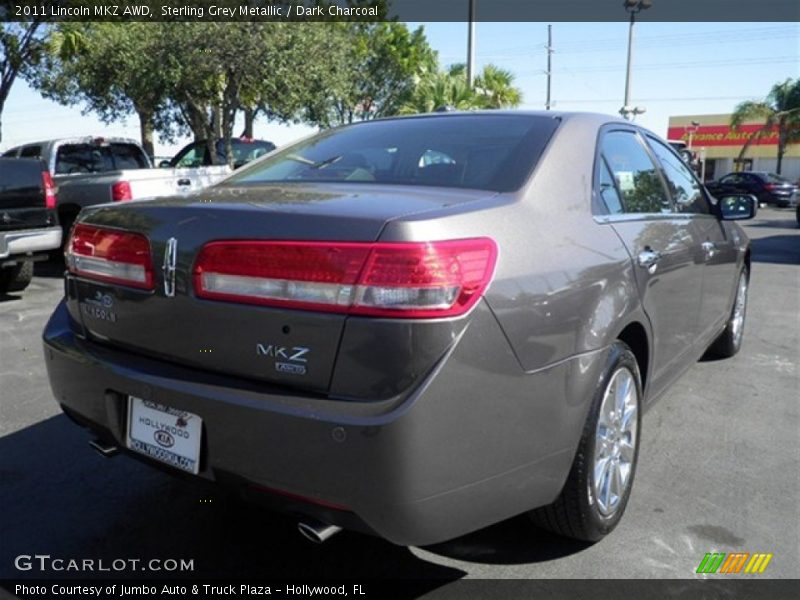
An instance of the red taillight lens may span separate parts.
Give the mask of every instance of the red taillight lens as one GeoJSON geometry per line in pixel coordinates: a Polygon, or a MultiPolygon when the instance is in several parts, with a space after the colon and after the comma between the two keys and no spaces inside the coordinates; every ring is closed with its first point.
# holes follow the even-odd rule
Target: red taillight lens
{"type": "Polygon", "coordinates": [[[769,191],[771,191],[775,189],[777,187],[776,184],[772,183],[765,183],[764,186],[765,189],[769,191]]]}
{"type": "Polygon", "coordinates": [[[126,181],[115,182],[111,187],[111,194],[112,200],[116,202],[123,201],[128,201],[133,199],[130,183],[126,181]]]}
{"type": "Polygon", "coordinates": [[[67,267],[71,273],[93,279],[148,290],[154,289],[154,277],[149,242],[144,235],[122,231],[102,228],[77,223],[73,229],[65,254],[67,267]]]}
{"type": "Polygon", "coordinates": [[[48,171],[42,171],[42,180],[45,197],[45,205],[47,209],[56,209],[56,203],[55,186],[52,177],[48,171]]]}
{"type": "Polygon", "coordinates": [[[421,243],[354,243],[227,241],[208,243],[201,252],[194,267],[195,290],[199,297],[238,302],[352,314],[408,318],[427,318],[453,316],[465,313],[475,304],[491,280],[497,256],[496,244],[489,238],[470,239],[421,243]]]}

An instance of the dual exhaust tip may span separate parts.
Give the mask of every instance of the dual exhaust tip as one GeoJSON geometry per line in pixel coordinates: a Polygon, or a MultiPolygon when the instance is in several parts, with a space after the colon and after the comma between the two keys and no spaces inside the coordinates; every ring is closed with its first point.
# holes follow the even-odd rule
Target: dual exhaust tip
{"type": "MultiPolygon", "coordinates": [[[[322,544],[342,530],[342,528],[337,526],[324,523],[313,519],[298,522],[298,530],[302,536],[314,543],[318,544],[322,544]]],[[[89,440],[89,446],[104,457],[109,458],[115,455],[119,452],[119,447],[113,444],[110,444],[99,439],[89,440]]]]}

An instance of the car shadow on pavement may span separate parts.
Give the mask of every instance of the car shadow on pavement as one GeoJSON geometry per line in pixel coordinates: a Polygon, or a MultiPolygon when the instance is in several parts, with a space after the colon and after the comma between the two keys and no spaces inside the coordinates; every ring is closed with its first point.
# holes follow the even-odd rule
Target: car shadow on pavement
{"type": "Polygon", "coordinates": [[[22,300],[22,292],[18,292],[10,294],[0,293],[0,303],[22,300]]]}
{"type": "Polygon", "coordinates": [[[221,578],[240,577],[306,581],[325,579],[337,580],[416,579],[409,598],[464,577],[464,571],[424,561],[407,549],[370,536],[345,531],[321,546],[310,543],[297,532],[296,520],[245,504],[204,481],[181,481],[122,455],[107,460],[88,448],[89,435],[60,414],[0,438],[0,540],[0,578],[124,577],[221,578]],[[192,572],[147,572],[127,571],[111,573],[17,570],[14,561],[18,555],[47,554],[54,558],[101,559],[108,565],[115,559],[177,559],[193,560],[192,572]]]}
{"type": "Polygon", "coordinates": [[[457,560],[474,563],[510,565],[535,563],[552,560],[580,552],[592,545],[587,542],[582,542],[565,538],[535,527],[526,515],[522,515],[481,530],[441,544],[425,547],[431,553],[457,560]]]}
{"type": "Polygon", "coordinates": [[[760,262],[782,264],[789,264],[793,265],[800,264],[800,234],[793,235],[777,235],[760,238],[751,239],[752,257],[752,262],[760,262]]]}

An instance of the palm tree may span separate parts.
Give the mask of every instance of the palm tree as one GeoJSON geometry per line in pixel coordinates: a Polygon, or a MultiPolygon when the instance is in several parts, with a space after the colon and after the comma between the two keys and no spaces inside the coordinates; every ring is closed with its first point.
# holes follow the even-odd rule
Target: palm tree
{"type": "Polygon", "coordinates": [[[482,100],[468,86],[465,78],[446,72],[437,71],[422,78],[418,83],[410,99],[399,110],[399,114],[411,114],[431,112],[438,108],[446,106],[461,110],[470,110],[484,107],[482,100]]]}
{"type": "Polygon", "coordinates": [[[447,71],[435,71],[421,78],[416,87],[410,100],[400,108],[400,114],[410,114],[433,111],[442,106],[447,106],[460,110],[468,110],[486,108],[516,107],[521,103],[522,97],[521,91],[513,85],[514,75],[510,72],[492,65],[486,65],[476,78],[474,88],[468,87],[465,64],[460,63],[452,65],[447,71]]]}
{"type": "Polygon", "coordinates": [[[475,84],[476,91],[483,95],[487,108],[517,107],[521,104],[522,96],[521,91],[513,85],[515,77],[510,71],[488,64],[483,69],[480,74],[476,77],[475,84]]]}
{"type": "Polygon", "coordinates": [[[746,101],[739,104],[734,111],[731,117],[731,126],[735,130],[747,121],[760,120],[764,123],[745,143],[739,155],[739,161],[743,158],[751,143],[773,131],[777,128],[778,140],[776,173],[781,174],[782,161],[787,145],[791,142],[800,138],[800,80],[787,79],[786,81],[774,85],[764,100],[760,101],[746,101]]]}

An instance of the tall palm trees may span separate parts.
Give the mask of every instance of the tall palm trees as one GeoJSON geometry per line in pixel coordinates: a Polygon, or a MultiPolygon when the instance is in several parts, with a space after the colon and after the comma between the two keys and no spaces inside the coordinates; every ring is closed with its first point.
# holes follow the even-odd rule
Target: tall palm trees
{"type": "Polygon", "coordinates": [[[735,130],[747,121],[759,120],[763,122],[761,128],[749,138],[742,148],[738,159],[743,158],[751,143],[777,128],[778,135],[777,158],[776,173],[781,174],[782,162],[788,143],[800,139],[800,80],[787,79],[786,81],[774,85],[764,100],[758,101],[746,101],[739,104],[734,111],[731,118],[731,125],[735,130]]]}

